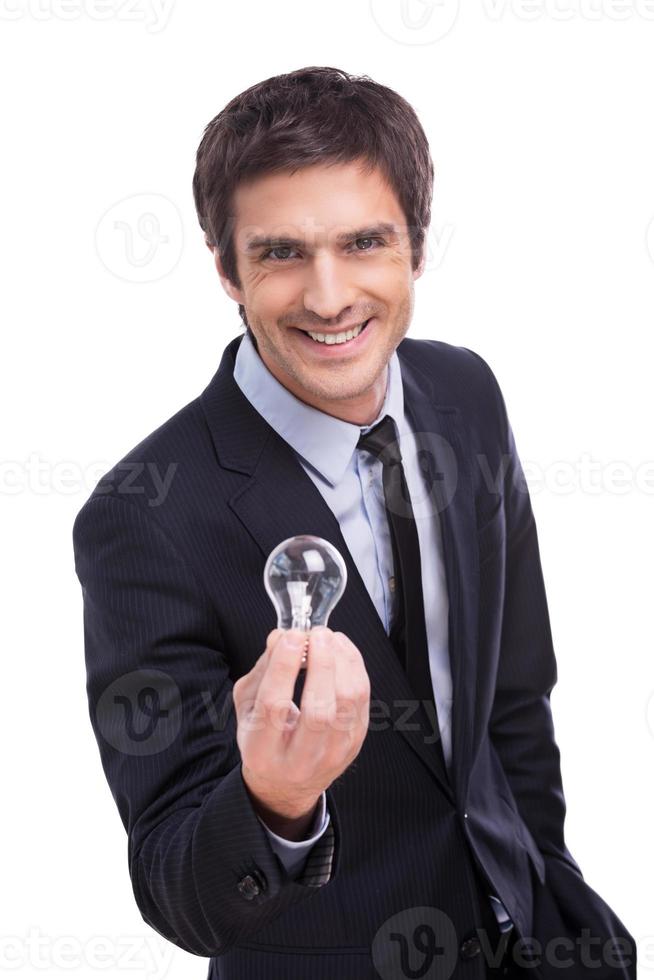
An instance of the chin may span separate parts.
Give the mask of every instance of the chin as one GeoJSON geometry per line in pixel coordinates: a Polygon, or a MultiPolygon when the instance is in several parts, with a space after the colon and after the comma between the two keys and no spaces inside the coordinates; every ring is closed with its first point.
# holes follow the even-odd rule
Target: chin
{"type": "Polygon", "coordinates": [[[309,390],[317,396],[324,400],[337,401],[344,401],[360,397],[370,390],[372,384],[364,382],[360,375],[349,384],[345,382],[327,386],[317,386],[309,390]]]}

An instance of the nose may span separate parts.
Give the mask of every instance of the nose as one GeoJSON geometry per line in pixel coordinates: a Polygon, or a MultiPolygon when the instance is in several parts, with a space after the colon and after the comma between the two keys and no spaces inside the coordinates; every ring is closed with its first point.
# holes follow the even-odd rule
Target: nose
{"type": "Polygon", "coordinates": [[[327,254],[315,258],[307,274],[303,298],[305,309],[326,321],[335,320],[356,301],[357,295],[356,290],[343,265],[335,256],[327,254]]]}

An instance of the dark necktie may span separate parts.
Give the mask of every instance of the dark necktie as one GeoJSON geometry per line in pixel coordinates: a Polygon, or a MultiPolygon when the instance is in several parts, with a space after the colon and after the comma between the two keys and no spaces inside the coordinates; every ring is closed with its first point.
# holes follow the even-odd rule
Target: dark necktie
{"type": "Polygon", "coordinates": [[[357,448],[366,450],[381,460],[384,497],[393,551],[395,591],[398,596],[398,612],[389,637],[404,667],[414,694],[420,701],[429,701],[433,708],[433,720],[437,717],[430,674],[423,599],[419,542],[415,520],[404,472],[398,438],[393,419],[388,415],[358,440],[357,448]]]}

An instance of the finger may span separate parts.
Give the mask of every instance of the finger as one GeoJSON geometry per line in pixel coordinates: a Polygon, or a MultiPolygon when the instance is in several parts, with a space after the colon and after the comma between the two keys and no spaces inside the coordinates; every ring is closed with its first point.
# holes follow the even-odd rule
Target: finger
{"type": "Polygon", "coordinates": [[[335,726],[349,738],[357,740],[363,727],[368,728],[369,720],[370,681],[360,652],[344,633],[336,632],[335,637],[338,646],[335,655],[335,689],[336,711],[335,726]]]}
{"type": "Polygon", "coordinates": [[[327,732],[336,707],[335,698],[335,665],[333,632],[327,627],[315,627],[309,633],[309,647],[307,657],[307,667],[300,706],[300,716],[296,724],[298,739],[305,736],[312,739],[315,746],[327,732]]]}
{"type": "Polygon", "coordinates": [[[276,645],[277,642],[287,631],[281,628],[275,628],[268,634],[266,644],[266,650],[269,650],[276,645]]]}
{"type": "Polygon", "coordinates": [[[285,730],[289,712],[294,713],[293,694],[303,652],[305,635],[303,631],[292,629],[285,631],[272,648],[256,693],[255,710],[257,717],[266,723],[258,725],[255,741],[259,743],[258,750],[272,758],[278,750],[285,730]]]}
{"type": "Polygon", "coordinates": [[[233,694],[235,705],[240,706],[248,701],[251,706],[256,698],[257,692],[272,650],[287,631],[280,629],[274,629],[267,636],[265,648],[249,672],[237,680],[234,685],[233,694]]]}

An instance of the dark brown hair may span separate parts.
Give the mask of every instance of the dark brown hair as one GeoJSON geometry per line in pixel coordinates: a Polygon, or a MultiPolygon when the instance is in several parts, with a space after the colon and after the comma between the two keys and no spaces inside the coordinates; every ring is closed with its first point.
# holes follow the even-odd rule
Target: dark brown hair
{"type": "MultiPolygon", "coordinates": [[[[399,94],[365,76],[354,76],[335,68],[313,66],[273,77],[257,83],[232,99],[206,127],[197,151],[193,191],[198,218],[208,243],[217,247],[226,276],[240,290],[232,232],[234,227],[233,192],[239,181],[278,171],[294,172],[300,168],[317,164],[361,162],[366,169],[379,168],[394,191],[403,210],[410,235],[413,270],[419,265],[430,220],[434,170],[425,133],[412,107],[399,94]]],[[[238,306],[241,317],[252,337],[243,306],[238,306]]]]}

